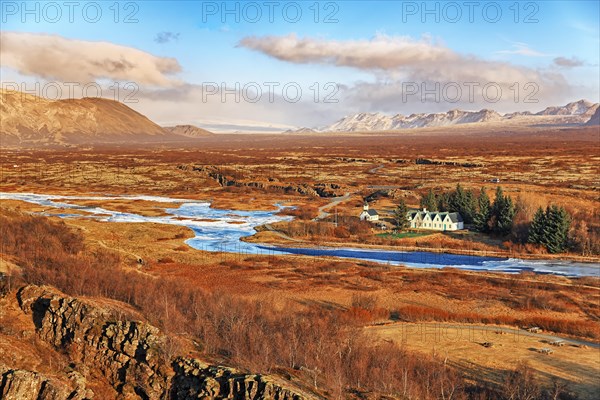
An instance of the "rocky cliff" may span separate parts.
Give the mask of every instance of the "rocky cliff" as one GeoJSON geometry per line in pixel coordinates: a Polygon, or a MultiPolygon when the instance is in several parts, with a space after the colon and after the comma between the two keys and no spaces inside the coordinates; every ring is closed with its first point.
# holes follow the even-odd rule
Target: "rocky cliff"
{"type": "Polygon", "coordinates": [[[35,372],[18,369],[8,369],[4,366],[0,366],[0,398],[7,400],[82,400],[94,398],[94,392],[86,388],[86,379],[80,374],[74,371],[68,374],[70,380],[66,382],[57,380],[35,372]]]}
{"type": "Polygon", "coordinates": [[[231,368],[209,364],[197,359],[171,355],[170,338],[148,323],[123,318],[119,310],[98,306],[87,300],[82,300],[66,296],[53,288],[30,285],[22,288],[16,293],[21,310],[29,316],[35,326],[37,337],[62,352],[67,353],[71,362],[72,370],[66,380],[51,379],[37,372],[11,368],[0,363],[0,398],[10,400],[57,400],[98,398],[86,385],[93,375],[91,371],[98,373],[114,388],[118,399],[170,400],[204,399],[229,399],[252,400],[264,399],[297,400],[316,398],[278,377],[250,374],[231,368]]]}

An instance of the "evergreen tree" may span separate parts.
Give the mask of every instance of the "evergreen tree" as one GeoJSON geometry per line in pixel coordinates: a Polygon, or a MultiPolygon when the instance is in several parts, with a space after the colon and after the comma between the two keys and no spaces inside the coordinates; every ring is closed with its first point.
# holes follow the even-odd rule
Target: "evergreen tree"
{"type": "Polygon", "coordinates": [[[447,193],[443,193],[438,196],[437,197],[437,211],[444,212],[449,211],[449,194],[447,193]]]}
{"type": "Polygon", "coordinates": [[[515,216],[515,208],[512,200],[510,197],[506,196],[503,201],[498,215],[497,216],[497,232],[502,235],[505,235],[510,233],[512,229],[514,216],[515,216]]]}
{"type": "Polygon", "coordinates": [[[541,208],[537,210],[531,225],[528,238],[528,242],[543,245],[551,253],[557,253],[564,252],[568,246],[568,233],[570,228],[571,220],[570,216],[563,207],[553,205],[547,207],[545,213],[541,208]]]}
{"type": "Polygon", "coordinates": [[[458,183],[455,190],[448,195],[448,211],[453,212],[460,212],[465,202],[465,195],[464,191],[459,183],[458,183]]]}
{"type": "Polygon", "coordinates": [[[400,200],[399,204],[393,212],[393,217],[396,227],[398,231],[402,231],[406,229],[411,225],[407,217],[408,211],[409,211],[404,200],[400,200]]]}
{"type": "Polygon", "coordinates": [[[470,191],[465,192],[465,201],[461,213],[463,216],[465,223],[472,224],[474,223],[477,211],[477,203],[476,198],[472,190],[468,190],[470,191]]]}
{"type": "Polygon", "coordinates": [[[495,223],[493,229],[493,231],[501,235],[505,235],[511,232],[515,210],[514,205],[510,196],[505,196],[501,187],[498,187],[496,191],[496,196],[492,208],[492,216],[495,223]]]}
{"type": "Polygon", "coordinates": [[[425,208],[429,211],[436,211],[438,210],[437,199],[432,189],[431,188],[427,194],[428,195],[422,196],[420,203],[421,207],[421,208],[425,208]]]}
{"type": "Polygon", "coordinates": [[[544,229],[546,224],[546,215],[542,207],[539,207],[535,214],[529,229],[528,236],[528,242],[536,244],[543,244],[544,233],[544,229]]]}
{"type": "Polygon", "coordinates": [[[474,222],[476,229],[482,232],[489,232],[489,227],[488,222],[490,218],[491,212],[491,204],[489,196],[488,196],[484,187],[482,187],[480,191],[479,197],[477,199],[477,212],[474,217],[474,222]]]}
{"type": "Polygon", "coordinates": [[[568,235],[570,224],[570,216],[563,207],[560,207],[553,205],[548,207],[546,213],[546,222],[544,232],[544,240],[546,247],[550,253],[558,253],[563,252],[567,249],[568,243],[568,235]]]}
{"type": "Polygon", "coordinates": [[[475,214],[475,200],[472,191],[465,191],[459,183],[456,188],[448,197],[448,202],[447,211],[452,212],[459,212],[462,216],[465,223],[469,224],[473,223],[475,214]]]}

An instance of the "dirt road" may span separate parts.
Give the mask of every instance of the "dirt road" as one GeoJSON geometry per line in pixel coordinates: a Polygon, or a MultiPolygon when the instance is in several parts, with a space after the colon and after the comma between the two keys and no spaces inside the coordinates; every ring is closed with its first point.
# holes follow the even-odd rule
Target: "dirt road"
{"type": "Polygon", "coordinates": [[[331,208],[336,206],[342,202],[346,201],[351,198],[352,193],[348,192],[342,196],[338,197],[332,199],[331,202],[323,206],[318,209],[319,212],[317,217],[312,220],[314,221],[318,221],[323,219],[329,216],[331,214],[325,211],[331,208]]]}

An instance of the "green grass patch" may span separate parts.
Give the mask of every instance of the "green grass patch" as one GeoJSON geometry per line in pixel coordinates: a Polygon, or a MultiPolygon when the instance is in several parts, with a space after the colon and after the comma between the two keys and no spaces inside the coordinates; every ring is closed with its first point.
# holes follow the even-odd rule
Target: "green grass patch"
{"type": "Polygon", "coordinates": [[[402,239],[405,238],[415,238],[427,236],[433,234],[433,232],[402,232],[398,233],[380,233],[375,236],[390,238],[402,239]]]}

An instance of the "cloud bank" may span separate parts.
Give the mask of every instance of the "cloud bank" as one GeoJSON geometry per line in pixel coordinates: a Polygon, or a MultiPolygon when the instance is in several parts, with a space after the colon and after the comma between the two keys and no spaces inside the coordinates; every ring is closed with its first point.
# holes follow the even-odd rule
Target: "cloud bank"
{"type": "Polygon", "coordinates": [[[53,79],[68,82],[92,82],[102,79],[132,81],[142,85],[151,85],[163,87],[168,87],[177,83],[170,75],[180,71],[181,67],[176,59],[156,56],[140,50],[107,42],[97,42],[69,39],[56,35],[12,32],[1,32],[0,37],[0,61],[2,66],[11,68],[24,75],[36,76],[51,80],[53,79]]]}
{"type": "MultiPolygon", "coordinates": [[[[536,100],[543,104],[559,102],[572,92],[572,87],[562,74],[552,69],[534,69],[500,60],[487,60],[479,57],[459,53],[428,37],[417,39],[405,36],[378,35],[368,40],[330,40],[308,37],[303,39],[291,34],[284,36],[245,37],[239,42],[238,46],[262,53],[273,58],[295,64],[320,64],[352,68],[371,73],[375,78],[373,82],[358,82],[347,91],[346,101],[360,107],[362,111],[369,109],[379,110],[393,108],[397,109],[407,108],[408,104],[402,101],[402,83],[412,82],[431,88],[438,84],[442,87],[449,84],[457,86],[476,85],[480,88],[492,84],[503,92],[500,100],[491,104],[480,95],[473,101],[466,98],[466,90],[457,102],[452,104],[443,100],[435,102],[442,108],[461,106],[469,109],[488,108],[503,110],[513,110],[523,108],[531,108],[531,104],[520,105],[528,94],[527,100],[536,100]]],[[[415,104],[427,102],[418,96],[412,96],[410,102],[415,104]]],[[[518,52],[538,56],[522,46],[518,52]]],[[[554,61],[565,64],[564,60],[554,61]]]]}
{"type": "Polygon", "coordinates": [[[429,38],[415,39],[404,36],[394,36],[378,35],[369,40],[354,40],[344,41],[309,38],[299,38],[294,34],[283,36],[246,37],[239,42],[239,46],[259,52],[280,60],[300,64],[317,63],[335,65],[376,72],[385,72],[393,76],[400,77],[418,78],[422,81],[455,82],[485,82],[509,83],[540,80],[541,76],[538,71],[501,61],[489,61],[473,56],[460,54],[429,38]]]}

